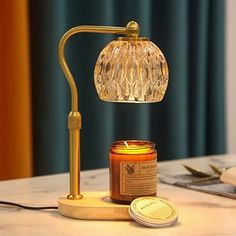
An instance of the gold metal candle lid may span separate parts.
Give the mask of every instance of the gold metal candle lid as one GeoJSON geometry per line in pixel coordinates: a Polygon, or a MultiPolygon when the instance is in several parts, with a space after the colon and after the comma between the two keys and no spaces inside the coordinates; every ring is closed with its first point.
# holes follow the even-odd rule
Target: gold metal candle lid
{"type": "Polygon", "coordinates": [[[131,204],[129,208],[129,213],[132,218],[139,223],[146,226],[153,227],[161,227],[170,226],[175,225],[178,219],[178,214],[176,208],[171,203],[166,200],[160,198],[154,197],[139,197],[141,198],[136,198],[131,204]]]}

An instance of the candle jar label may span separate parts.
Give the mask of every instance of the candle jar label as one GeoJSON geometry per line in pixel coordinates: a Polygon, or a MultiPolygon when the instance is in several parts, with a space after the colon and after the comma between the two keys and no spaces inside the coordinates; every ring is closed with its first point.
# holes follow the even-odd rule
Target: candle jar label
{"type": "Polygon", "coordinates": [[[157,164],[156,160],[151,160],[153,161],[134,162],[126,161],[121,161],[120,164],[120,194],[125,195],[141,195],[143,196],[151,194],[156,193],[157,189],[157,164]]]}

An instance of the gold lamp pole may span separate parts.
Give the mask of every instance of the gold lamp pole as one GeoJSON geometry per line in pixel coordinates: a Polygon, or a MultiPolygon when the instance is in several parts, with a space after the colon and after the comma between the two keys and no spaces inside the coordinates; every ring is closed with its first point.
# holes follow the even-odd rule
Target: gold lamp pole
{"type": "Polygon", "coordinates": [[[92,33],[117,34],[123,34],[129,37],[139,37],[139,27],[137,23],[133,21],[128,23],[126,27],[95,26],[89,25],[75,27],[67,31],[63,36],[60,41],[58,49],[58,55],[60,64],[69,84],[71,91],[71,111],[68,116],[69,142],[70,164],[70,194],[66,197],[69,199],[80,199],[83,197],[80,193],[80,138],[81,120],[81,116],[78,110],[78,94],[76,85],[73,77],[67,64],[65,59],[64,52],[65,45],[69,38],[75,34],[87,32],[92,33]]]}
{"type": "Polygon", "coordinates": [[[132,21],[125,27],[99,26],[93,26],[87,25],[74,27],[67,31],[61,38],[58,49],[58,55],[60,64],[69,84],[71,92],[71,111],[68,116],[70,168],[70,194],[66,197],[60,198],[58,202],[59,212],[68,217],[83,219],[130,219],[126,205],[119,205],[106,200],[107,193],[101,192],[89,192],[82,195],[80,192],[80,140],[81,116],[78,110],[78,93],[75,81],[66,62],[64,54],[65,46],[70,37],[76,34],[85,32],[92,33],[117,34],[127,35],[109,43],[101,52],[95,67],[95,85],[100,99],[112,102],[122,102],[143,103],[156,102],[161,101],[165,93],[168,82],[168,67],[164,56],[158,47],[146,38],[140,38],[139,33],[140,29],[136,22],[132,21]]]}

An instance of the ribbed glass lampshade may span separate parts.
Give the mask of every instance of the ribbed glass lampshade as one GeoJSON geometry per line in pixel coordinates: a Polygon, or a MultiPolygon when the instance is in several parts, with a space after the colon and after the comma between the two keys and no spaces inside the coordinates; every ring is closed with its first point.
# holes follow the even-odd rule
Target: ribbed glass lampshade
{"type": "Polygon", "coordinates": [[[96,89],[100,99],[105,101],[116,102],[147,103],[154,102],[158,102],[162,100],[164,96],[168,83],[168,68],[166,60],[163,54],[157,46],[146,38],[119,38],[111,42],[103,49],[98,58],[95,67],[94,76],[96,89]]]}

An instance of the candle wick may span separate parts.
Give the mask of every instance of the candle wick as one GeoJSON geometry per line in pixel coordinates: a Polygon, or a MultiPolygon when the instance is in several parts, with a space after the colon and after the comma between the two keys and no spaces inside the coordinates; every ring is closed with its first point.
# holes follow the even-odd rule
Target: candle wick
{"type": "Polygon", "coordinates": [[[129,146],[127,142],[125,140],[124,143],[127,148],[129,148],[129,146]]]}

